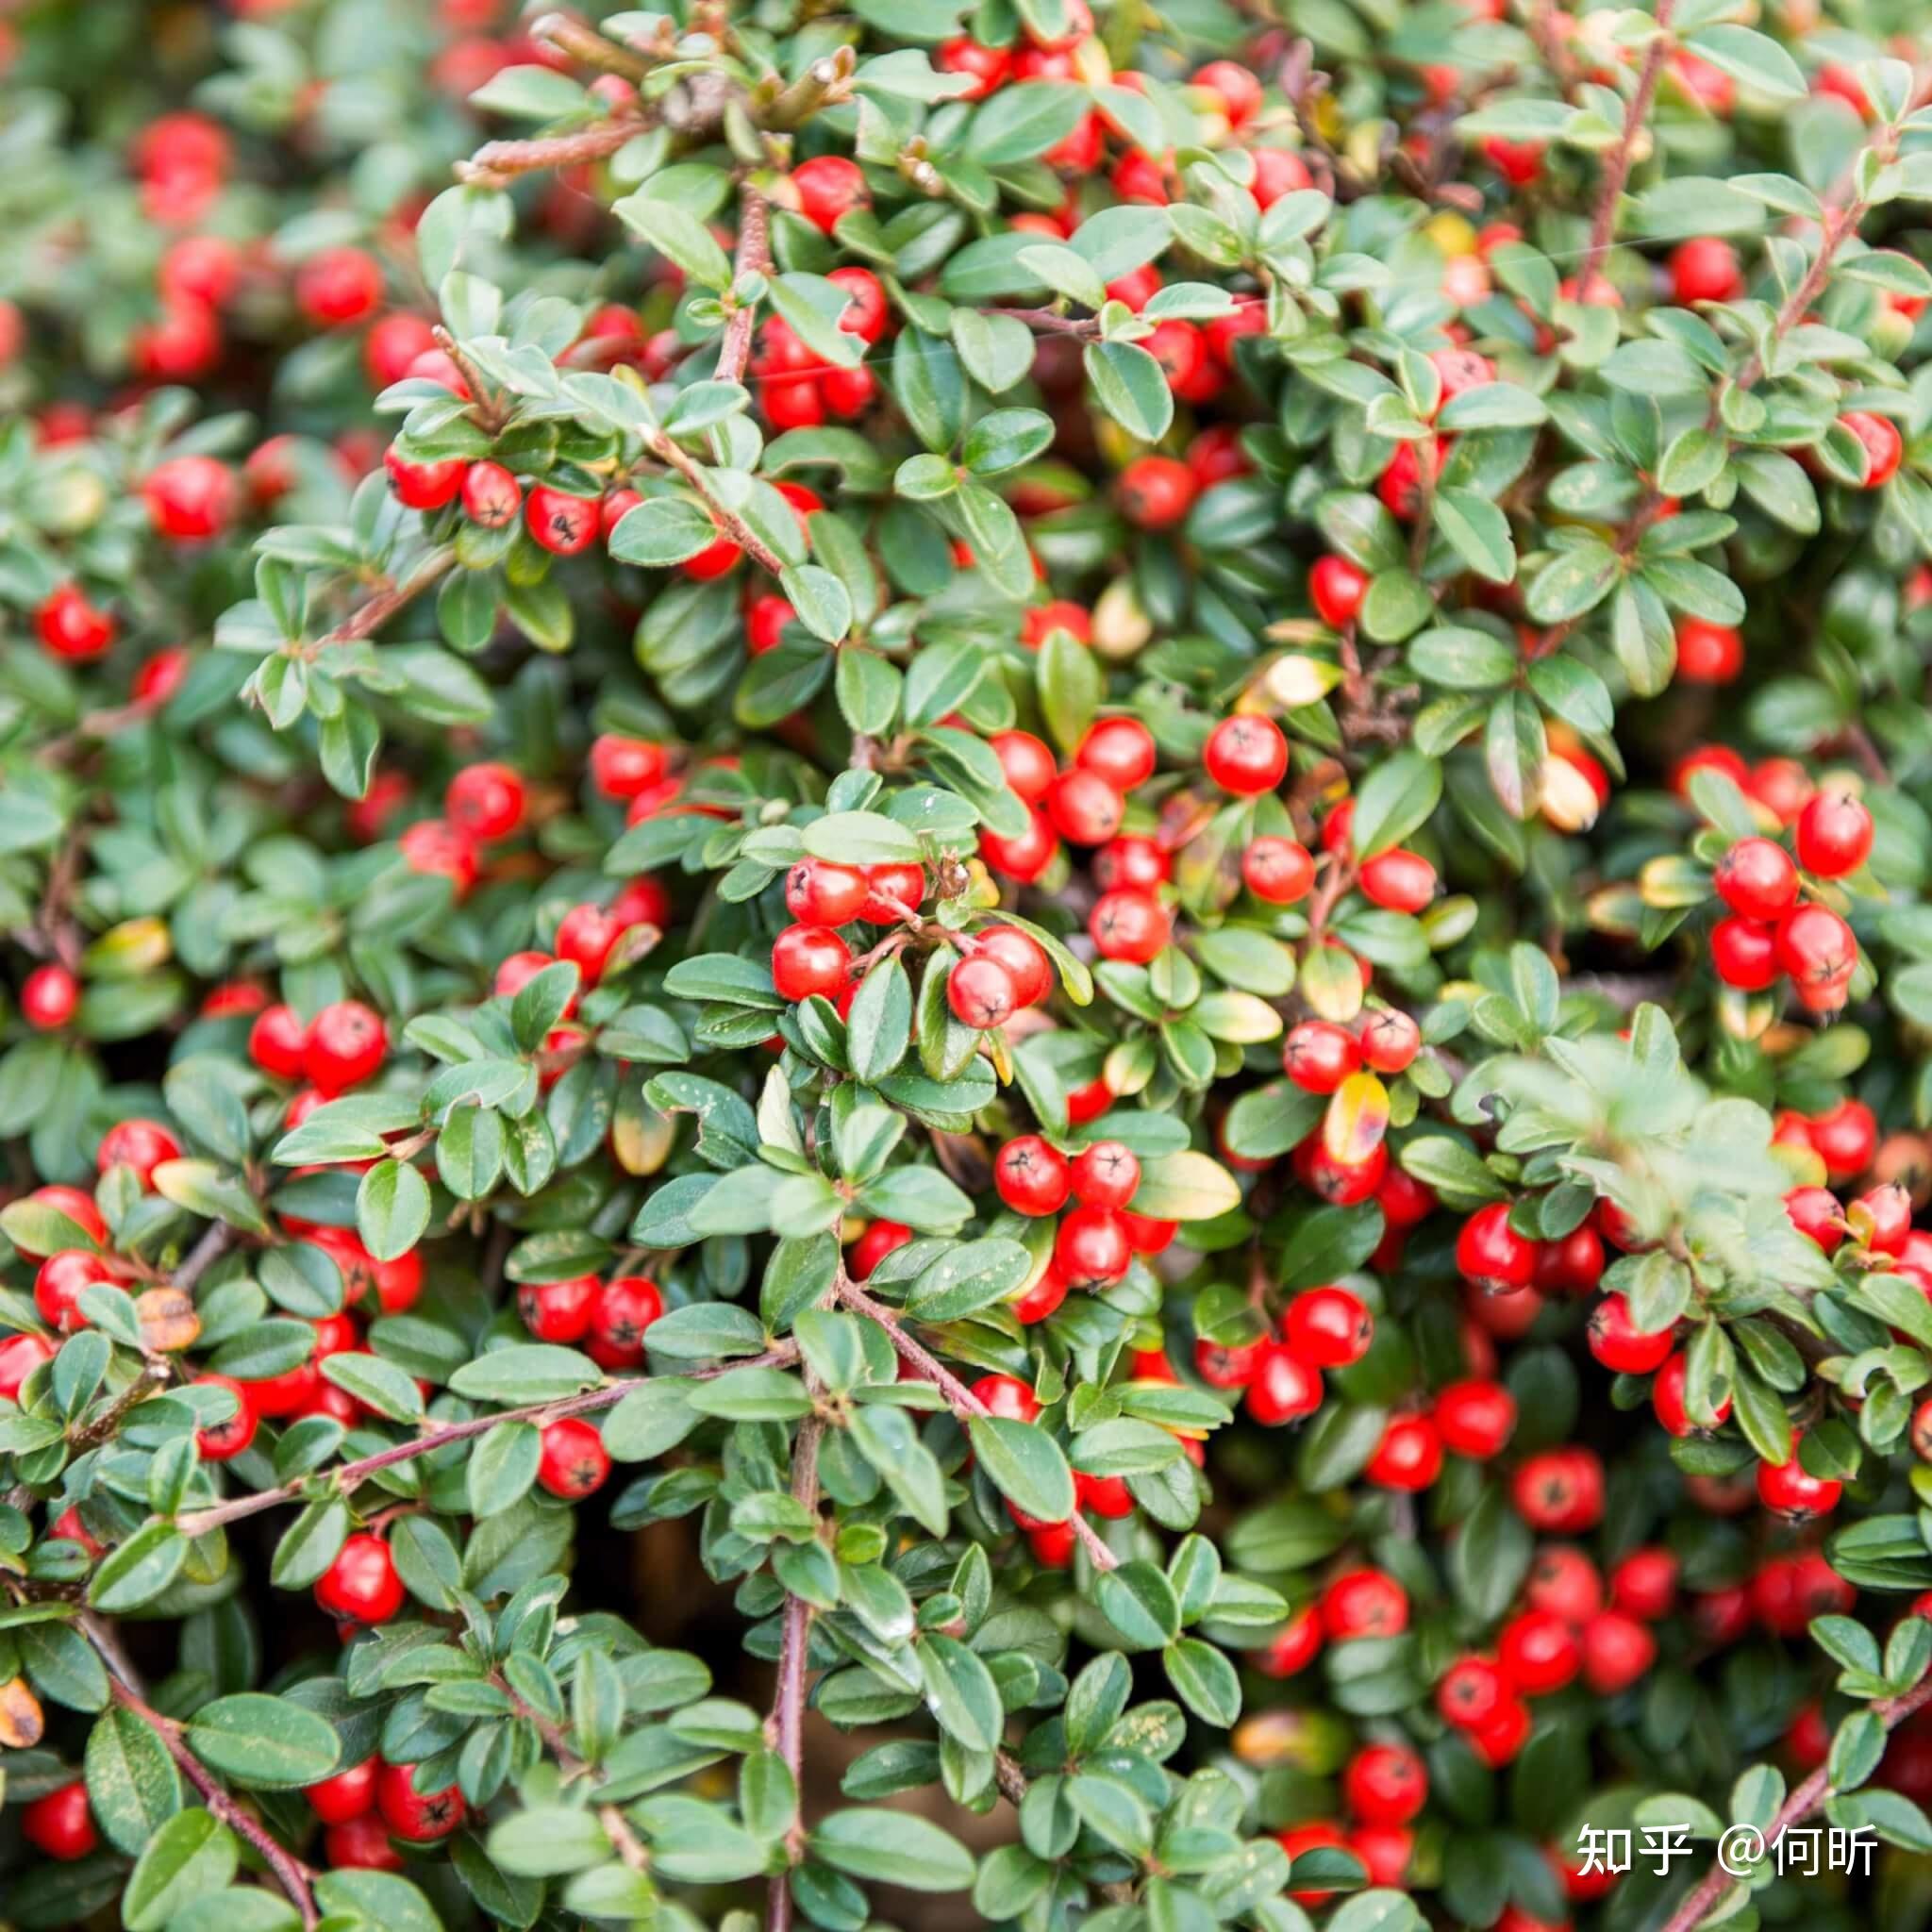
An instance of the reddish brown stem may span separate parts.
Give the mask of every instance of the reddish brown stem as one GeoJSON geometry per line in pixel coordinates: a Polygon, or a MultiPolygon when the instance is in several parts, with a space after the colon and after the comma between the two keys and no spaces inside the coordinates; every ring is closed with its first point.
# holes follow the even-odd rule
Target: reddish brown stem
{"type": "MultiPolygon", "coordinates": [[[[762,196],[746,185],[741,192],[739,234],[734,265],[734,286],[749,274],[769,275],[773,266],[769,242],[770,207],[762,196]]],[[[758,305],[746,301],[732,313],[726,328],[716,375],[719,381],[736,382],[741,379],[749,358],[758,305]]]]}
{"type": "MultiPolygon", "coordinates": [[[[1763,1831],[1766,1851],[1775,1846],[1786,1831],[1823,1807],[1832,1794],[1828,1766],[1820,1766],[1790,1796],[1763,1831]]],[[[1735,1880],[1715,1861],[1707,1874],[1686,1897],[1664,1926],[1662,1932],[1693,1932],[1735,1880]]],[[[1911,1690],[1899,1697],[1875,1703],[1871,1707],[1889,1732],[1932,1701],[1932,1676],[1928,1676],[1911,1690]]]]}
{"type": "MultiPolygon", "coordinates": [[[[506,1422],[527,1421],[541,1424],[610,1407],[649,1377],[627,1377],[573,1396],[438,1425],[410,1440],[338,1467],[327,1478],[339,1493],[345,1492],[377,1472],[431,1453],[450,1443],[474,1438],[506,1422]]],[[[175,1526],[192,1538],[294,1499],[306,1491],[311,1479],[307,1478],[235,1498],[177,1519],[175,1526]]],[[[690,1372],[682,1379],[708,1380],[741,1367],[780,1367],[796,1360],[796,1344],[786,1341],[757,1357],[690,1372]]]]}
{"type": "Polygon", "coordinates": [[[457,561],[453,548],[433,552],[407,577],[397,582],[387,582],[341,624],[308,646],[305,655],[311,658],[329,647],[367,640],[421,593],[444,576],[457,561]]]}
{"type": "Polygon", "coordinates": [[[189,1747],[180,1724],[155,1710],[121,1677],[112,1653],[95,1646],[110,1667],[109,1689],[115,1701],[150,1727],[215,1817],[257,1850],[301,1917],[304,1927],[312,1928],[320,1922],[311,1891],[312,1870],[283,1847],[260,1823],[242,1808],[189,1747]]]}
{"type": "Polygon", "coordinates": [[[605,158],[643,130],[647,123],[636,112],[609,118],[573,133],[539,139],[491,142],[479,148],[472,158],[456,162],[454,171],[458,180],[466,185],[499,189],[520,175],[549,169],[562,168],[605,158]]]}
{"type": "Polygon", "coordinates": [[[1585,299],[1612,239],[1617,208],[1632,165],[1635,144],[1644,126],[1659,83],[1663,62],[1670,44],[1675,0],[1658,0],[1656,11],[1656,33],[1648,47],[1636,90],[1629,102],[1620,138],[1607,158],[1587,249],[1578,269],[1577,287],[1585,299]]]}

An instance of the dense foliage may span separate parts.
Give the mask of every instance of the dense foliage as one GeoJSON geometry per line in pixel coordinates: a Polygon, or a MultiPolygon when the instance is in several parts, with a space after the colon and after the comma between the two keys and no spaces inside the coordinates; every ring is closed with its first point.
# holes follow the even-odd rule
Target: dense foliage
{"type": "Polygon", "coordinates": [[[0,1921],[183,1932],[646,1923],[683,1929],[981,1923],[1044,1932],[1923,1924],[1932,1728],[1932,82],[1907,9],[1700,0],[1569,12],[1546,0],[782,0],[510,17],[494,0],[26,1],[0,24],[0,909],[8,992],[0,1014],[0,1921]],[[1783,1835],[1809,1823],[1878,1834],[1871,1878],[1781,1874],[1783,1835]],[[1675,1858],[1592,1871],[1585,1832],[1676,1829],[1675,1858]],[[1761,1834],[1740,1876],[1713,1861],[1727,1825],[1761,1834]]]}

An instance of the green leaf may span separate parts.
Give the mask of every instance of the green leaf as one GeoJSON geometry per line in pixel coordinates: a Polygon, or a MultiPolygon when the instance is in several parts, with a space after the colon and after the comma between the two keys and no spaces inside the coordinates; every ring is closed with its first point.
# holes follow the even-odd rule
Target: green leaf
{"type": "Polygon", "coordinates": [[[427,1225],[430,1208],[429,1190],[420,1172],[411,1165],[387,1158],[366,1172],[359,1182],[357,1199],[358,1232],[373,1257],[380,1262],[393,1259],[412,1250],[427,1225]]]}
{"type": "Polygon", "coordinates": [[[297,1788],[318,1782],[336,1769],[341,1747],[334,1728],[324,1718],[289,1699],[244,1691],[202,1705],[190,1722],[187,1740],[196,1756],[209,1768],[245,1787],[269,1790],[297,1788]]]}
{"type": "Polygon", "coordinates": [[[174,1760],[152,1728],[130,1711],[116,1706],[103,1713],[88,1735],[84,1759],[90,1807],[98,1826],[111,1844],[129,1857],[139,1857],[158,1830],[182,1808],[182,1784],[174,1760]]]}
{"type": "Polygon", "coordinates": [[[594,1811],[575,1806],[541,1805],[517,1812],[491,1826],[487,1842],[489,1857],[508,1872],[528,1876],[548,1876],[581,1871],[607,1861],[612,1855],[611,1841],[594,1811]]]}
{"type": "Polygon", "coordinates": [[[128,1932],[158,1932],[178,1912],[205,1893],[221,1891],[235,1874],[240,1861],[239,1842],[232,1832],[205,1809],[197,1807],[178,1812],[164,1823],[146,1844],[127,1880],[121,1903],[121,1923],[128,1932]]]}
{"type": "Polygon", "coordinates": [[[175,1579],[190,1550],[188,1540],[163,1522],[151,1522],[142,1525],[101,1560],[89,1582],[89,1603],[108,1616],[133,1610],[160,1594],[175,1579]]]}
{"type": "Polygon", "coordinates": [[[1157,1219],[1188,1222],[1211,1220],[1240,1206],[1240,1190],[1232,1175],[1210,1157],[1191,1150],[1158,1157],[1143,1164],[1141,1182],[1130,1205],[1135,1213],[1157,1219]]]}
{"type": "Polygon", "coordinates": [[[557,1399],[597,1386],[605,1378],[594,1361],[575,1350],[551,1344],[519,1343],[492,1350],[464,1364],[451,1376],[449,1386],[456,1394],[518,1407],[557,1399]]]}
{"type": "Polygon", "coordinates": [[[1074,1492],[1072,1472],[1058,1444],[1039,1424],[1000,1418],[974,1418],[966,1427],[977,1461],[997,1489],[1027,1514],[1049,1523],[1062,1523],[1074,1513],[1074,1492]]]}
{"type": "Polygon", "coordinates": [[[864,974],[847,1018],[847,1046],[852,1074],[869,1086],[892,1071],[903,1058],[910,1039],[913,999],[909,981],[898,956],[890,957],[864,974]]]}
{"type": "Polygon", "coordinates": [[[1085,369],[1098,404],[1137,441],[1158,442],[1167,432],[1174,415],[1174,397],[1159,364],[1150,353],[1137,344],[1115,340],[1089,343],[1082,356],[1085,369]]]}
{"type": "Polygon", "coordinates": [[[906,1811],[855,1807],[832,1813],[818,1824],[808,1836],[809,1854],[837,1870],[862,1879],[924,1891],[957,1891],[972,1885],[974,1870],[973,1856],[942,1828],[906,1811]]]}
{"type": "Polygon", "coordinates": [[[1350,833],[1357,855],[1365,859],[1391,847],[1427,821],[1441,797],[1442,773],[1440,761],[1411,749],[1403,749],[1377,763],[1363,781],[1357,793],[1350,833]]]}
{"type": "Polygon", "coordinates": [[[720,293],[731,285],[731,262],[702,222],[672,202],[651,198],[648,187],[612,205],[612,211],[644,241],[693,280],[720,293]]]}
{"type": "Polygon", "coordinates": [[[1239,1676],[1226,1656],[1216,1647],[1197,1638],[1183,1638],[1164,1650],[1163,1662],[1168,1679],[1184,1705],[1204,1722],[1224,1730],[1231,1727],[1240,1716],[1241,1701],[1239,1676]]]}

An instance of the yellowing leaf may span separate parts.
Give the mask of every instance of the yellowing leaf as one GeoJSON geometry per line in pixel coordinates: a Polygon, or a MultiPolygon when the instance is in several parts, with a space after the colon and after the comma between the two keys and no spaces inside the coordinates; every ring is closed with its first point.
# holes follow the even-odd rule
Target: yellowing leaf
{"type": "Polygon", "coordinates": [[[1367,1160],[1386,1136],[1390,1122],[1390,1094],[1379,1077],[1372,1072],[1358,1071],[1345,1078],[1331,1096],[1323,1123],[1323,1144],[1330,1159],[1352,1167],[1367,1160]]]}

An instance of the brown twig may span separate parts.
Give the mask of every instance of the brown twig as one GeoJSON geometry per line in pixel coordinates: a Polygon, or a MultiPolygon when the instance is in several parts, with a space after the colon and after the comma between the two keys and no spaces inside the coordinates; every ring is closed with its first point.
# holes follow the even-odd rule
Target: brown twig
{"type": "MultiPolygon", "coordinates": [[[[627,1377],[578,1394],[439,1425],[410,1440],[336,1468],[323,1478],[339,1493],[345,1493],[377,1472],[485,1433],[504,1422],[529,1421],[541,1424],[609,1408],[650,1377],[627,1377]]],[[[304,1478],[234,1498],[176,1519],[175,1527],[192,1538],[306,1494],[316,1478],[304,1478]]],[[[796,1344],[787,1341],[757,1357],[689,1372],[681,1379],[708,1380],[742,1367],[783,1367],[797,1359],[796,1344]]]]}
{"type": "MultiPolygon", "coordinates": [[[[1764,1830],[1763,1842],[1767,1851],[1775,1846],[1787,1830],[1823,1807],[1833,1794],[1828,1765],[1818,1768],[1792,1792],[1764,1830]]],[[[1716,1861],[1699,1883],[1685,1898],[1663,1927],[1663,1932],[1691,1932],[1717,1904],[1734,1878],[1716,1861]]],[[[1902,1696],[1875,1703],[1871,1707],[1889,1732],[1932,1701],[1932,1675],[1902,1696]]]]}
{"type": "Polygon", "coordinates": [[[781,558],[753,531],[743,518],[722,504],[715,495],[704,467],[680,447],[661,428],[648,433],[645,443],[655,457],[676,471],[704,502],[720,532],[760,567],[775,577],[787,568],[781,558]]]}
{"type": "Polygon", "coordinates": [[[1577,290],[1586,295],[1610,244],[1618,207],[1633,160],[1635,146],[1654,101],[1669,44],[1675,0],[1657,0],[1655,18],[1656,31],[1647,49],[1636,90],[1627,106],[1623,128],[1615,146],[1607,157],[1588,244],[1577,272],[1577,290]]]}
{"type": "Polygon", "coordinates": [[[85,1619],[81,1625],[110,1670],[109,1688],[115,1701],[150,1727],[215,1817],[257,1850],[308,1929],[320,1923],[310,1888],[314,1874],[312,1869],[291,1854],[260,1823],[241,1807],[212,1773],[203,1765],[187,1743],[183,1725],[155,1710],[122,1674],[118,1645],[104,1649],[85,1619]]]}
{"type": "Polygon", "coordinates": [[[574,166],[608,158],[645,129],[648,124],[641,114],[634,110],[605,119],[573,133],[536,139],[501,141],[486,143],[468,158],[456,161],[453,172],[463,185],[497,189],[526,173],[574,166]]]}
{"type": "MultiPolygon", "coordinates": [[[[803,1790],[803,1720],[806,1671],[812,1610],[804,1599],[788,1591],[784,1607],[776,1687],[769,1729],[772,1743],[791,1773],[795,1790],[803,1790]]],[[[803,1420],[793,1448],[791,1493],[813,1518],[818,1514],[819,1493],[817,1464],[824,1424],[815,1414],[803,1420]]],[[[789,1932],[792,1922],[790,1866],[772,1874],[768,1886],[766,1932],[789,1932]]],[[[816,1397],[815,1378],[807,1374],[808,1387],[816,1397]]]]}
{"type": "MultiPolygon", "coordinates": [[[[586,1775],[596,1783],[602,1775],[575,1750],[564,1728],[524,1702],[499,1672],[491,1671],[487,1679],[508,1698],[515,1711],[533,1725],[557,1762],[566,1781],[586,1775]]],[[[599,1820],[625,1865],[641,1873],[648,1869],[648,1853],[617,1804],[602,1804],[597,1807],[599,1820]]]]}
{"type": "Polygon", "coordinates": [[[623,46],[579,20],[561,12],[540,16],[527,27],[530,39],[543,42],[575,60],[637,83],[645,79],[658,60],[675,58],[675,39],[667,19],[664,42],[655,52],[655,58],[647,58],[629,47],[623,46]]]}
{"type": "Polygon", "coordinates": [[[1100,332],[1099,317],[1075,318],[1064,315],[1051,308],[992,308],[983,312],[1021,322],[1037,333],[1067,335],[1086,339],[1097,338],[1100,332]]]}
{"type": "Polygon", "coordinates": [[[423,591],[440,580],[456,563],[455,550],[446,548],[432,552],[408,576],[399,581],[388,581],[337,626],[307,646],[304,655],[311,658],[330,647],[367,640],[423,591]]]}
{"type": "MultiPolygon", "coordinates": [[[[769,242],[770,208],[763,196],[747,185],[741,189],[739,232],[734,263],[733,288],[748,275],[769,275],[773,266],[769,242]]],[[[715,377],[723,382],[737,382],[741,378],[748,362],[758,305],[741,299],[741,306],[734,310],[727,324],[715,377]]]]}
{"type": "MultiPolygon", "coordinates": [[[[869,1295],[841,1273],[836,1291],[845,1306],[877,1323],[886,1333],[896,1352],[941,1393],[957,1421],[991,1420],[991,1413],[968,1387],[902,1326],[895,1311],[869,1295]]],[[[1071,1520],[1075,1536],[1097,1569],[1108,1572],[1117,1568],[1119,1559],[1075,1507],[1071,1520]]]]}

